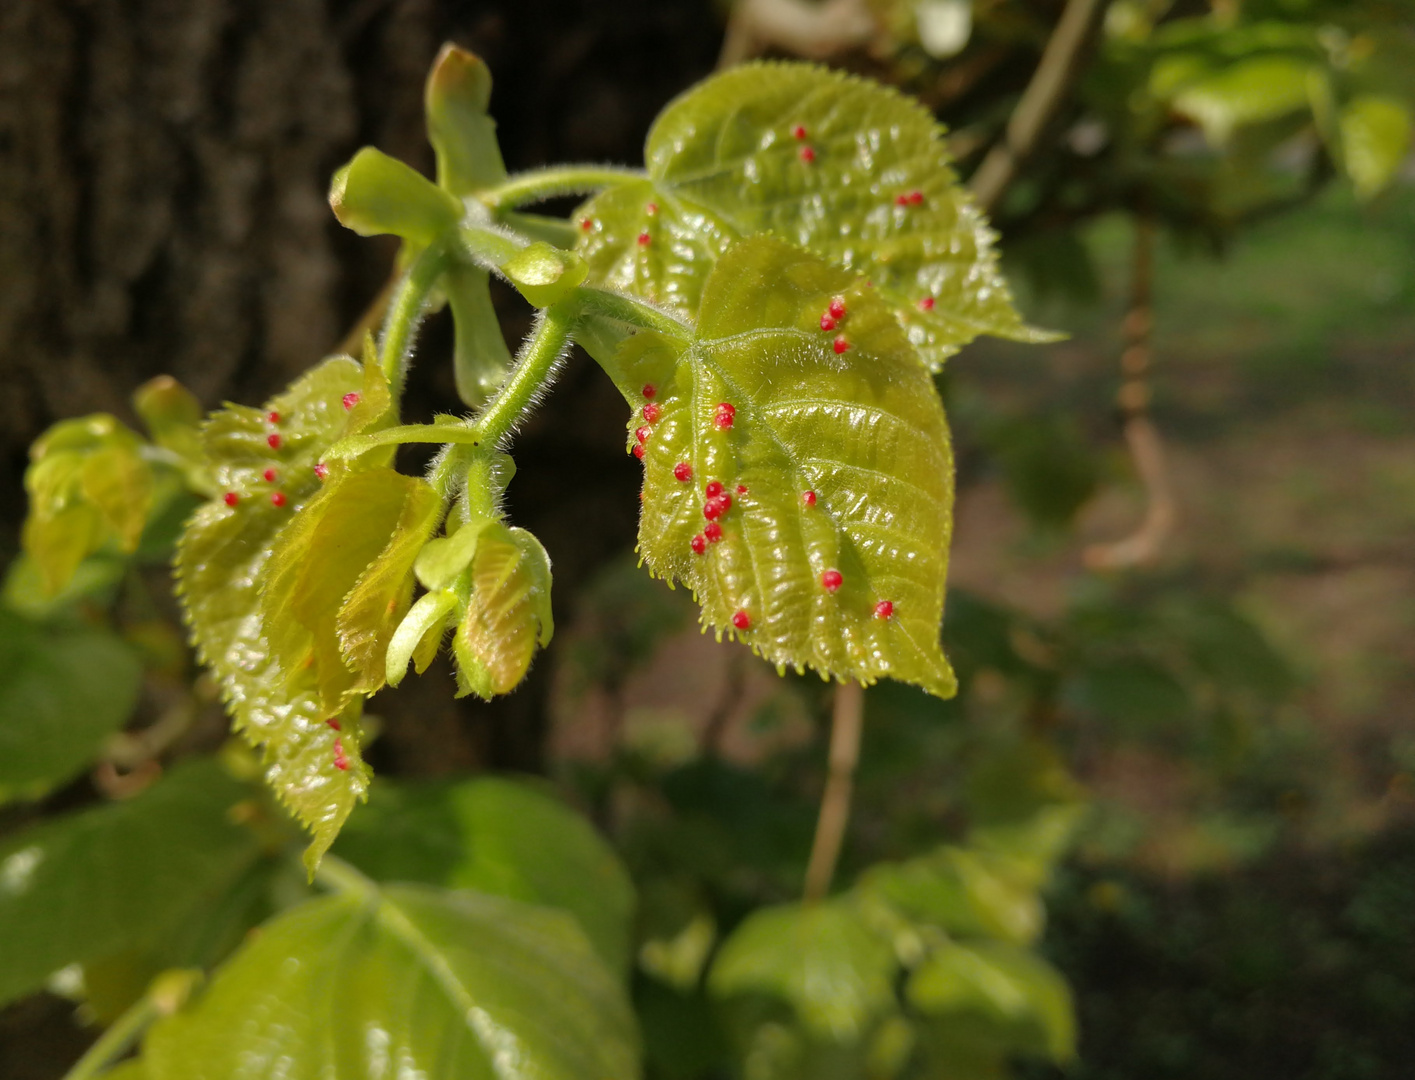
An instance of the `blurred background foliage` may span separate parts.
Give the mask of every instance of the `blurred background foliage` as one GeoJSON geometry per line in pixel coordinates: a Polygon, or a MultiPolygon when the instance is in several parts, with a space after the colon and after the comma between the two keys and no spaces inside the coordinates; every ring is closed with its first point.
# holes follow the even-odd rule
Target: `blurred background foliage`
{"type": "MultiPolygon", "coordinates": [[[[852,820],[831,901],[794,917],[825,772],[830,692],[699,634],[691,598],[647,579],[632,554],[635,469],[622,456],[621,406],[581,357],[521,438],[510,511],[543,539],[556,567],[558,636],[525,688],[496,706],[454,702],[445,665],[374,702],[383,732],[368,754],[382,784],[336,850],[364,868],[478,888],[502,871],[472,855],[478,800],[502,797],[451,777],[487,769],[539,774],[608,836],[638,890],[632,941],[615,939],[609,913],[594,945],[630,968],[652,1077],[988,1076],[1369,1078],[1400,1075],[1415,1049],[1415,600],[1415,190],[1408,161],[1415,79],[1415,5],[1397,0],[1114,0],[1093,5],[1071,83],[993,208],[1009,277],[1028,320],[1071,335],[1040,349],[984,340],[952,361],[940,381],[957,440],[959,492],[945,639],[963,688],[945,704],[894,684],[869,690],[852,820]],[[1122,440],[1137,417],[1160,431],[1176,520],[1143,560],[1099,570],[1088,553],[1132,532],[1157,497],[1122,440]],[[823,979],[800,969],[800,918],[833,947],[823,979]],[[1140,343],[1144,364],[1119,364],[1140,343]]],[[[750,53],[815,55],[914,92],[941,116],[965,176],[995,148],[1066,5],[1048,0],[830,0],[782,24],[767,3],[376,3],[198,4],[173,27],[157,8],[19,1],[0,13],[0,57],[40,104],[5,115],[12,163],[0,175],[0,260],[11,299],[0,313],[8,398],[5,544],[17,550],[24,445],[59,416],[106,409],[128,420],[127,392],[154,372],[173,371],[213,406],[227,396],[256,401],[333,345],[377,290],[390,261],[346,244],[318,203],[329,169],[362,141],[425,162],[415,127],[421,74],[442,37],[484,54],[498,81],[492,107],[510,168],[581,157],[631,162],[659,105],[713,67],[721,44],[750,23],[750,53]],[[189,85],[169,35],[200,43],[199,11],[221,31],[189,85]],[[54,158],[37,134],[59,114],[78,133],[71,161],[54,158]],[[310,238],[298,258],[281,245],[293,219],[310,238]],[[48,175],[88,212],[36,193],[48,175]],[[126,65],[145,57],[170,80],[137,78],[126,65]],[[23,50],[53,59],[49,74],[20,63],[23,50]],[[161,176],[158,194],[136,192],[146,169],[161,176]]],[[[165,584],[164,554],[186,508],[176,499],[129,556],[101,550],[59,601],[40,601],[32,566],[12,562],[0,622],[0,824],[6,832],[142,788],[175,759],[219,748],[226,727],[212,689],[187,655],[165,584]]],[[[86,1038],[63,998],[48,993],[0,1011],[0,1076],[53,1078],[86,1038]]],[[[430,414],[453,399],[449,366],[415,367],[410,412],[430,414]]],[[[497,292],[508,339],[524,332],[529,311],[497,292]]],[[[626,885],[596,863],[609,908],[627,910],[626,885]]],[[[533,899],[549,887],[532,872],[497,889],[533,899]]],[[[446,316],[431,322],[423,356],[446,353],[446,316]]],[[[275,896],[299,889],[268,868],[275,896]]]]}

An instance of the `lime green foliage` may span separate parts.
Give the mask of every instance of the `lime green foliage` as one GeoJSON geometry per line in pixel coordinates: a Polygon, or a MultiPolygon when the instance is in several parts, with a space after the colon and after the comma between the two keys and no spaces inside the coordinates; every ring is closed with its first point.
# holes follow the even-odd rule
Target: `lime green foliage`
{"type": "Polygon", "coordinates": [[[350,416],[343,404],[344,395],[365,389],[364,372],[348,357],[324,361],[260,410],[234,404],[213,415],[202,430],[206,453],[222,494],[198,510],[180,544],[176,567],[182,599],[199,655],[219,679],[237,728],[253,746],[264,748],[268,782],[314,836],[311,861],[327,848],[356,800],[365,793],[369,774],[361,759],[357,703],[338,714],[339,730],[326,721],[336,718],[320,704],[321,687],[313,672],[284,669],[265,635],[260,610],[261,591],[276,542],[299,508],[317,496],[321,483],[313,470],[323,451],[359,418],[363,400],[350,416]],[[276,485],[287,501],[275,506],[271,492],[276,485]],[[266,468],[278,471],[275,484],[263,480],[266,468]],[[268,443],[277,426],[281,440],[278,450],[268,443]],[[226,491],[237,497],[235,506],[226,505],[226,491]],[[271,412],[280,418],[276,426],[268,420],[271,412]]]}
{"type": "Polygon", "coordinates": [[[1358,196],[1364,199],[1377,194],[1392,182],[1409,151],[1415,126],[1409,106],[1400,100],[1380,95],[1363,95],[1353,99],[1341,113],[1340,136],[1344,165],[1358,196]]]}
{"type": "Polygon", "coordinates": [[[948,697],[956,685],[939,645],[952,495],[952,466],[945,418],[929,377],[886,305],[866,282],[780,240],[754,236],[725,253],[704,288],[696,332],[687,344],[643,333],[612,361],[616,381],[639,403],[643,384],[654,384],[660,416],[647,440],[640,550],[655,574],[687,582],[703,607],[703,621],[721,632],[734,632],[770,661],[870,683],[886,674],[948,697]],[[691,541],[704,530],[705,484],[719,482],[732,504],[719,518],[723,538],[697,554],[691,541]],[[837,332],[822,333],[819,319],[837,297],[846,307],[837,332]],[[836,591],[822,587],[822,576],[833,569],[844,577],[836,591]],[[719,426],[720,402],[736,409],[730,428],[719,426]],[[693,479],[684,483],[673,472],[682,461],[691,464],[693,479]],[[893,615],[879,618],[877,604],[891,602],[893,615]],[[744,611],[748,629],[733,623],[744,611]],[[837,353],[837,335],[849,346],[837,353]]]}
{"type": "Polygon", "coordinates": [[[196,397],[172,377],[163,375],[151,379],[135,392],[132,399],[134,407],[148,429],[155,444],[187,460],[196,461],[201,457],[199,428],[203,418],[203,411],[196,397]]]}
{"type": "Polygon", "coordinates": [[[634,891],[629,877],[611,848],[582,816],[528,784],[493,777],[450,783],[400,784],[383,780],[373,791],[368,807],[351,817],[333,851],[379,881],[413,881],[483,892],[564,910],[574,917],[603,961],[617,974],[628,970],[634,891]]]}
{"type": "Polygon", "coordinates": [[[153,1080],[262,1080],[279,1072],[300,1077],[368,1077],[388,1075],[390,1067],[407,1075],[497,1077],[501,1080],[626,1080],[637,1075],[637,1040],[628,1003],[569,915],[489,895],[403,885],[327,897],[302,904],[273,921],[223,968],[193,1007],[152,1027],[143,1047],[147,1074],[153,1080]]]}
{"type": "Polygon", "coordinates": [[[69,580],[82,559],[111,541],[122,551],[130,553],[137,548],[153,499],[153,476],[141,453],[142,444],[138,436],[106,413],[58,423],[34,443],[24,481],[31,504],[21,537],[26,551],[40,568],[47,590],[57,593],[69,580]]]}
{"type": "Polygon", "coordinates": [[[576,253],[563,251],[543,241],[535,241],[501,265],[501,270],[529,302],[538,307],[547,307],[559,301],[587,278],[588,265],[576,253]]]}
{"type": "Polygon", "coordinates": [[[551,573],[549,560],[538,540],[526,530],[492,522],[481,528],[468,570],[470,592],[453,640],[460,694],[473,693],[485,699],[512,691],[524,677],[537,648],[546,646],[554,631],[550,602],[551,573]]]}
{"type": "Polygon", "coordinates": [[[136,653],[113,633],[94,629],[39,625],[0,609],[0,803],[12,798],[36,798],[75,776],[96,757],[105,740],[128,721],[137,702],[141,671],[136,653]]]}
{"type": "Polygon", "coordinates": [[[732,69],[691,89],[664,110],[649,133],[645,153],[649,178],[613,186],[578,210],[575,218],[589,224],[578,249],[590,264],[592,282],[624,290],[689,316],[695,314],[712,264],[739,238],[767,230],[871,280],[932,369],[980,333],[1039,341],[1020,321],[996,264],[991,233],[954,175],[937,123],[923,107],[878,84],[806,64],[751,64],[732,69]],[[931,297],[932,310],[919,309],[931,297]]]}
{"type": "Polygon", "coordinates": [[[442,47],[426,80],[424,98],[428,137],[437,157],[437,184],[458,198],[475,193],[501,182],[506,174],[495,132],[495,122],[487,113],[492,87],[491,74],[485,63],[473,53],[449,43],[442,47]]]}
{"type": "Polygon", "coordinates": [[[401,162],[371,147],[365,147],[333,177],[329,195],[330,204],[341,224],[362,235],[394,234],[420,246],[430,244],[461,217],[461,205],[456,199],[401,162]]]}
{"type": "Polygon", "coordinates": [[[122,953],[152,949],[162,953],[167,963],[211,962],[206,931],[220,905],[212,902],[228,894],[257,861],[262,850],[256,832],[230,822],[231,806],[252,796],[249,787],[230,778],[213,759],[181,766],[135,799],[63,816],[10,836],[0,848],[0,1004],[38,989],[52,972],[71,964],[92,964],[122,953]]]}

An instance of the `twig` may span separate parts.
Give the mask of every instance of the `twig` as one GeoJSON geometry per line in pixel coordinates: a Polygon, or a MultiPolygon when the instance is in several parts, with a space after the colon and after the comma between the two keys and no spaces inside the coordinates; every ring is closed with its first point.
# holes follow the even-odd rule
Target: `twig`
{"type": "Polygon", "coordinates": [[[850,811],[854,774],[859,755],[863,712],[863,686],[856,682],[836,685],[829,753],[829,770],[805,879],[804,898],[807,903],[819,901],[828,891],[838,860],[850,811]]]}
{"type": "Polygon", "coordinates": [[[992,210],[1014,178],[1021,163],[1031,154],[1042,131],[1053,116],[1073,78],[1083,47],[1090,37],[1105,6],[1100,0],[1069,0],[1044,50],[1038,66],[1010,118],[1004,136],[991,150],[969,182],[977,204],[985,211],[992,210]]]}
{"type": "Polygon", "coordinates": [[[1137,212],[1131,303],[1123,325],[1126,347],[1120,360],[1124,378],[1117,401],[1125,418],[1123,432],[1138,475],[1145,490],[1147,501],[1145,516],[1133,534],[1113,543],[1092,545],[1083,552],[1083,561],[1091,569],[1118,569],[1150,564],[1157,559],[1163,544],[1177,524],[1178,513],[1161,437],[1149,414],[1151,391],[1148,379],[1152,358],[1153,298],[1153,269],[1156,226],[1152,214],[1144,208],[1137,212]]]}
{"type": "Polygon", "coordinates": [[[824,60],[842,51],[868,42],[876,33],[875,23],[865,0],[827,0],[817,5],[800,0],[739,0],[732,8],[717,66],[724,69],[761,55],[774,47],[807,59],[824,60]]]}

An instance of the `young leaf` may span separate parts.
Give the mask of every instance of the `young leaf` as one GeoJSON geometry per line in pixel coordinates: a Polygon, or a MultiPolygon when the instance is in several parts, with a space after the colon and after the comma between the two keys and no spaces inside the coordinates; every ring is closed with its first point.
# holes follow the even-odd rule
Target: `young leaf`
{"type": "Polygon", "coordinates": [[[1035,342],[1047,337],[1022,325],[998,268],[992,235],[953,172],[937,123],[921,105],[875,83],[806,63],[745,64],[698,84],[667,107],[652,126],[645,149],[649,178],[611,187],[577,211],[576,219],[589,224],[578,249],[590,264],[591,280],[694,315],[709,270],[734,240],[758,232],[772,232],[872,280],[931,368],[982,333],[1035,342]]]}
{"type": "Polygon", "coordinates": [[[776,995],[791,1003],[804,1025],[837,1042],[855,1042],[865,1033],[874,1017],[894,1007],[893,981],[897,965],[890,945],[866,926],[857,912],[837,902],[811,905],[789,905],[760,909],[749,916],[730,936],[719,951],[709,977],[709,987],[718,997],[754,991],[776,995]]]}
{"type": "Polygon", "coordinates": [[[966,943],[950,943],[935,951],[912,975],[906,988],[909,1001],[923,1013],[937,1016],[976,1015],[996,1025],[1013,1048],[1044,1055],[1061,1064],[1075,1057],[1076,1027],[1071,993],[1063,977],[1042,958],[1017,947],[995,942],[966,943]]]}
{"type": "Polygon", "coordinates": [[[36,798],[73,777],[96,757],[105,740],[128,720],[137,702],[142,668],[136,654],[114,634],[96,629],[45,627],[0,611],[0,803],[15,797],[36,798]]]}
{"type": "Polygon", "coordinates": [[[485,699],[512,691],[524,677],[537,648],[548,644],[554,631],[549,602],[551,576],[548,556],[534,536],[525,530],[491,522],[481,530],[471,562],[471,591],[464,614],[453,639],[461,694],[473,693],[485,699]]]}
{"type": "Polygon", "coordinates": [[[440,50],[426,81],[424,98],[428,138],[437,156],[437,184],[459,198],[493,186],[505,179],[506,172],[495,133],[496,124],[487,113],[492,87],[490,71],[478,56],[449,42],[440,50]]]}
{"type": "Polygon", "coordinates": [[[274,542],[293,514],[321,488],[315,467],[323,450],[335,441],[369,403],[362,401],[351,412],[344,403],[366,386],[359,364],[339,356],[316,367],[260,410],[233,405],[213,415],[203,428],[203,442],[221,494],[196,512],[179,546],[177,561],[179,589],[198,654],[218,677],[237,728],[252,745],[264,748],[268,783],[315,836],[306,858],[316,862],[367,785],[368,771],[361,758],[357,708],[346,710],[335,722],[320,705],[317,685],[311,674],[293,684],[261,631],[260,594],[274,542]],[[265,480],[268,469],[277,479],[265,480]]]}
{"type": "Polygon", "coordinates": [[[228,810],[251,790],[228,775],[213,758],[182,765],[137,797],[53,819],[7,838],[0,848],[0,1005],[39,988],[50,974],[65,965],[95,961],[124,949],[145,948],[166,936],[193,911],[219,899],[261,854],[257,833],[229,821],[228,810]]]}
{"type": "Polygon", "coordinates": [[[463,209],[460,202],[407,165],[372,147],[364,147],[333,176],[329,196],[330,205],[341,224],[362,235],[394,234],[418,246],[430,244],[460,220],[463,209]]]}
{"type": "Polygon", "coordinates": [[[406,885],[311,900],[270,922],[220,971],[196,1004],[151,1028],[143,1050],[150,1080],[263,1080],[272,1076],[357,1078],[388,1076],[390,1067],[407,1076],[495,1077],[499,1080],[627,1080],[638,1075],[638,1050],[633,1017],[625,997],[568,915],[494,896],[406,885]]]}
{"type": "Polygon", "coordinates": [[[352,817],[336,845],[335,852],[378,880],[411,880],[490,893],[565,910],[574,916],[602,959],[615,973],[624,974],[629,964],[634,894],[632,882],[613,850],[586,819],[558,800],[528,784],[499,778],[484,778],[470,781],[395,785],[381,781],[366,807],[352,817]]]}
{"type": "Polygon", "coordinates": [[[40,568],[48,591],[55,594],[66,584],[84,557],[98,550],[112,538],[124,553],[136,550],[153,501],[153,477],[141,454],[142,440],[110,415],[97,414],[56,424],[34,444],[24,482],[31,501],[22,536],[24,547],[40,568]]]}
{"type": "Polygon", "coordinates": [[[512,364],[511,354],[505,342],[489,292],[489,272],[479,267],[452,262],[444,273],[442,281],[454,322],[454,376],[457,393],[463,402],[474,408],[484,404],[504,380],[512,364]]]}
{"type": "Polygon", "coordinates": [[[1371,199],[1393,180],[1408,155],[1415,125],[1409,106],[1399,99],[1376,95],[1362,95],[1352,100],[1341,113],[1340,133],[1344,166],[1360,199],[1371,199]]]}
{"type": "Polygon", "coordinates": [[[886,305],[865,282],[779,240],[758,235],[737,243],[718,263],[704,288],[697,329],[687,345],[646,332],[633,339],[606,365],[631,401],[642,402],[641,387],[654,385],[654,422],[643,426],[645,476],[638,548],[655,574],[688,583],[703,608],[703,620],[720,632],[735,633],[772,662],[868,683],[888,675],[947,698],[955,691],[955,679],[939,647],[953,487],[951,453],[944,414],[931,380],[886,305]],[[842,313],[835,330],[822,332],[819,319],[834,303],[842,313]]]}
{"type": "Polygon", "coordinates": [[[273,654],[293,685],[311,679],[318,688],[320,707],[326,714],[338,713],[358,694],[371,693],[383,684],[386,647],[411,602],[413,560],[441,517],[441,501],[427,482],[383,468],[335,474],[275,540],[261,596],[262,628],[273,654]]]}
{"type": "Polygon", "coordinates": [[[163,375],[149,380],[135,391],[132,400],[134,408],[147,427],[155,443],[185,458],[195,460],[200,457],[200,426],[203,416],[201,405],[194,395],[171,376],[163,375]]]}

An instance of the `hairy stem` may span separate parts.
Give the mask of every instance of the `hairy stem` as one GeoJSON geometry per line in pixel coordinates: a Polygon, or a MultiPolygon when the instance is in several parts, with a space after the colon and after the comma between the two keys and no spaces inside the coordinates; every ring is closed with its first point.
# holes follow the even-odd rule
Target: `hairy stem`
{"type": "Polygon", "coordinates": [[[380,364],[385,375],[394,388],[395,396],[400,395],[409,362],[414,334],[426,306],[429,293],[445,268],[447,255],[439,242],[430,246],[420,254],[397,285],[391,299],[379,346],[380,364]]]}
{"type": "Polygon", "coordinates": [[[863,685],[850,682],[836,685],[829,752],[829,770],[805,879],[804,900],[809,903],[820,901],[828,892],[840,853],[849,816],[853,789],[853,779],[859,755],[863,714],[863,685]]]}
{"type": "Polygon", "coordinates": [[[544,310],[531,334],[522,346],[515,366],[499,390],[473,424],[473,429],[479,437],[474,444],[493,449],[508,435],[522,415],[533,403],[540,390],[549,380],[552,370],[563,354],[568,342],[573,316],[563,301],[544,310]]]}
{"type": "Polygon", "coordinates": [[[570,165],[533,170],[512,176],[499,186],[480,192],[479,199],[492,210],[504,210],[563,195],[588,194],[625,181],[645,178],[646,174],[641,170],[620,167],[588,165],[570,165]]]}
{"type": "Polygon", "coordinates": [[[1106,6],[1099,0],[1067,0],[1066,6],[1045,48],[1037,68],[1010,118],[1003,138],[990,151],[969,182],[977,203],[985,212],[993,209],[1015,177],[1019,167],[1035,148],[1038,138],[1060,104],[1076,71],[1081,52],[1106,6]]]}

